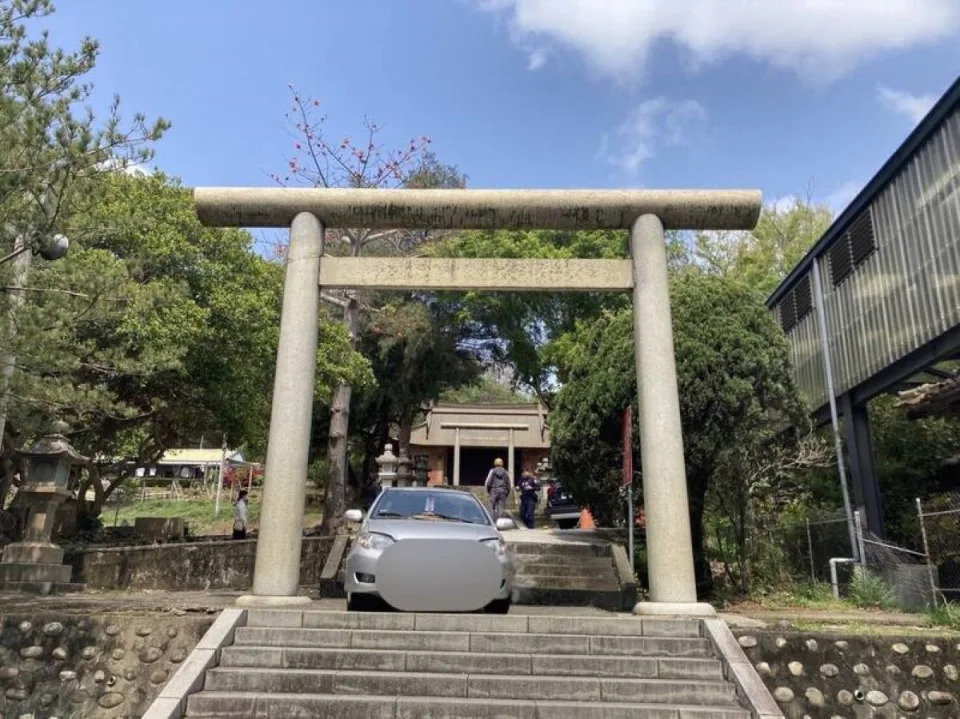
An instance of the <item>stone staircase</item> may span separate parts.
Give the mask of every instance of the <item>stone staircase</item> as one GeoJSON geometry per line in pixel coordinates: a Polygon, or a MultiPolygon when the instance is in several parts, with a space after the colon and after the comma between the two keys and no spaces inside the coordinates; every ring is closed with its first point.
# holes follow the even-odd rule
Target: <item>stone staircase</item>
{"type": "Polygon", "coordinates": [[[565,616],[558,614],[467,615],[335,612],[337,611],[250,610],[230,641],[220,651],[218,664],[205,672],[201,690],[188,697],[186,716],[198,718],[297,717],[467,718],[634,719],[750,719],[752,713],[741,705],[734,682],[725,677],[725,667],[699,620],[613,616],[565,616]]]}
{"type": "MultiPolygon", "coordinates": [[[[512,556],[516,573],[514,581],[514,603],[521,604],[574,606],[593,606],[615,610],[631,609],[636,599],[636,587],[632,570],[617,566],[615,554],[620,548],[607,542],[554,542],[510,541],[518,536],[507,532],[508,550],[512,556]]],[[[621,563],[627,563],[625,552],[621,563]]]]}

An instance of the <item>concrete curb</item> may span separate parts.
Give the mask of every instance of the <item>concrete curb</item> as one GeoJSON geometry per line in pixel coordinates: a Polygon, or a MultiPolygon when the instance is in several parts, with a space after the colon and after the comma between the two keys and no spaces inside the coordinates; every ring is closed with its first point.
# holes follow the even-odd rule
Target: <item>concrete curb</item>
{"type": "Polygon", "coordinates": [[[637,583],[633,567],[631,567],[627,553],[623,546],[617,543],[612,543],[612,554],[618,580],[621,588],[622,604],[621,609],[628,611],[632,610],[637,601],[637,583]]]}
{"type": "Polygon", "coordinates": [[[705,637],[709,639],[723,663],[726,678],[735,684],[738,696],[746,705],[754,719],[784,719],[784,715],[736,640],[723,619],[703,619],[702,624],[705,637]]]}
{"type": "Polygon", "coordinates": [[[246,610],[238,608],[225,608],[221,613],[174,675],[147,709],[142,719],[182,719],[185,715],[189,695],[202,689],[205,672],[218,664],[221,648],[233,643],[236,628],[246,624],[246,610]]]}

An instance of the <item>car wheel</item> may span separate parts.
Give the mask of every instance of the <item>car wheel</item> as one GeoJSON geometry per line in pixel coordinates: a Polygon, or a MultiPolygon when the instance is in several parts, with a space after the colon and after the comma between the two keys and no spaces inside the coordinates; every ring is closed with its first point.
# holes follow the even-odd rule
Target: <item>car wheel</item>
{"type": "Polygon", "coordinates": [[[559,529],[573,529],[577,527],[578,521],[577,519],[558,519],[557,522],[559,529]]]}
{"type": "Polygon", "coordinates": [[[495,614],[507,614],[511,606],[511,598],[508,598],[502,599],[497,599],[490,602],[485,608],[486,613],[495,614]]]}

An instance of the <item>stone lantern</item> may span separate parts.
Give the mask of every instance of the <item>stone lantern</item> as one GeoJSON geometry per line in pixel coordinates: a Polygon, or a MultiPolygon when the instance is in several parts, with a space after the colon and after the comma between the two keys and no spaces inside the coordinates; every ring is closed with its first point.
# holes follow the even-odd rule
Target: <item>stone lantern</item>
{"type": "Polygon", "coordinates": [[[409,486],[412,484],[411,480],[412,476],[411,467],[412,463],[410,458],[407,454],[405,449],[401,446],[399,456],[397,460],[397,486],[409,486]]]}
{"type": "Polygon", "coordinates": [[[428,479],[429,464],[426,455],[417,455],[414,461],[414,466],[415,486],[427,486],[428,479]]]}
{"type": "Polygon", "coordinates": [[[387,443],[384,449],[384,453],[375,459],[378,466],[378,478],[382,488],[393,487],[397,479],[397,473],[398,459],[393,453],[393,448],[391,443],[387,443]]]}
{"type": "Polygon", "coordinates": [[[80,588],[70,583],[72,566],[63,564],[64,550],[51,542],[58,506],[72,496],[67,488],[72,467],[89,461],[75,451],[64,434],[70,429],[64,422],[53,422],[51,430],[26,451],[16,452],[26,463],[25,478],[18,492],[18,501],[27,515],[23,539],[4,548],[0,568],[0,588],[46,593],[80,588]]]}

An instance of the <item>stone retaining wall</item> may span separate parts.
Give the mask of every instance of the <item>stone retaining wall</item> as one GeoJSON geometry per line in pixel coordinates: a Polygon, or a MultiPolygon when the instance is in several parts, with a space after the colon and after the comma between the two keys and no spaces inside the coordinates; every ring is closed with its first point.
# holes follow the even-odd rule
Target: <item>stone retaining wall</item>
{"type": "Polygon", "coordinates": [[[214,620],[214,615],[149,614],[81,616],[5,615],[0,618],[0,717],[13,718],[25,716],[66,719],[70,717],[116,719],[141,716],[180,664],[184,661],[214,620]]]}
{"type": "Polygon", "coordinates": [[[734,629],[734,634],[788,719],[851,717],[856,719],[914,717],[945,719],[960,717],[958,698],[960,694],[960,638],[930,637],[858,636],[734,629]]]}
{"type": "MultiPolygon", "coordinates": [[[[251,588],[256,549],[256,539],[102,548],[91,548],[68,553],[64,561],[74,567],[72,581],[86,584],[87,589],[106,590],[174,590],[247,589],[251,588]]],[[[321,572],[333,541],[331,537],[305,537],[302,543],[300,584],[306,586],[319,585],[321,572]]]]}

